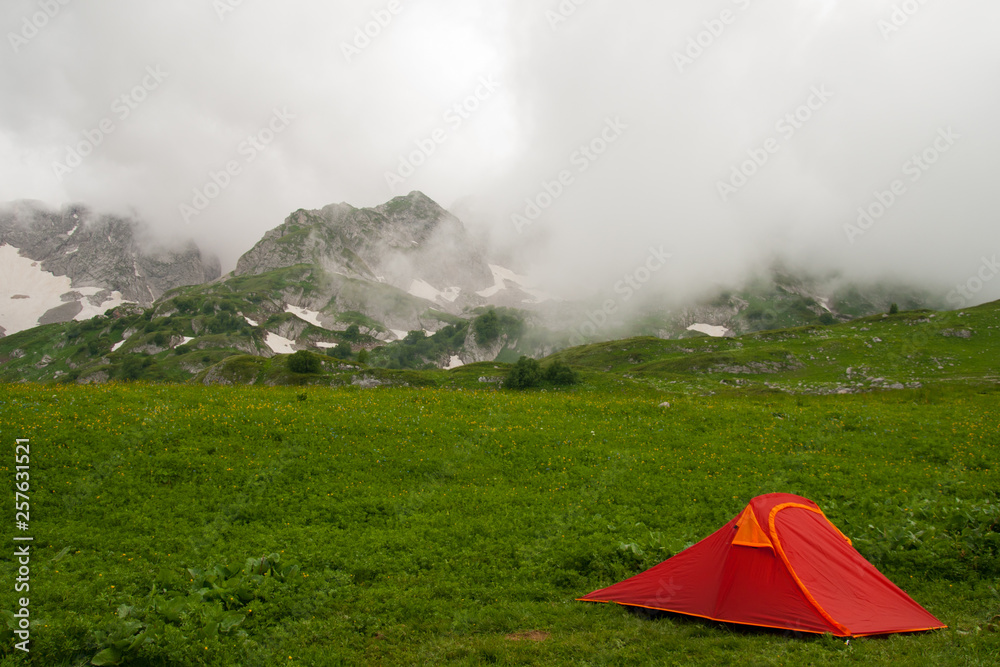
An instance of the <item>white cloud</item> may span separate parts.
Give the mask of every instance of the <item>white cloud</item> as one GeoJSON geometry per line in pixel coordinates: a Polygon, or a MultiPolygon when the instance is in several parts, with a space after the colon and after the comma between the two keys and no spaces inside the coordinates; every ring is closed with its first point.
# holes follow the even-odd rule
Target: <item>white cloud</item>
{"type": "MultiPolygon", "coordinates": [[[[993,34],[1000,12],[996,2],[928,3],[887,40],[878,27],[898,2],[851,0],[692,3],[588,2],[554,30],[544,13],[558,2],[426,0],[406,4],[350,64],[341,49],[389,0],[336,4],[299,0],[279,4],[245,1],[220,21],[211,2],[176,4],[139,0],[128,3],[70,3],[21,49],[4,57],[0,69],[0,201],[34,197],[53,204],[78,201],[120,212],[134,209],[166,233],[192,235],[221,254],[228,265],[293,210],[344,201],[360,206],[377,205],[391,196],[383,175],[486,76],[495,76],[503,86],[466,120],[406,183],[448,206],[456,203],[474,225],[486,225],[497,242],[522,243],[554,287],[602,289],[630,269],[650,244],[667,245],[675,264],[660,277],[673,291],[735,276],[778,253],[808,264],[865,274],[890,269],[903,278],[960,281],[976,268],[982,250],[1000,247],[992,183],[1000,142],[1000,91],[992,81],[1000,63],[1000,47],[993,34]],[[946,124],[969,138],[930,171],[881,225],[853,246],[843,241],[842,226],[946,124]],[[509,219],[609,116],[622,116],[631,129],[520,239],[509,219]],[[827,85],[836,95],[729,203],[721,203],[714,188],[736,161],[773,133],[776,120],[800,103],[814,85],[827,85]],[[229,160],[240,159],[240,143],[264,125],[276,107],[288,107],[298,119],[190,225],[184,225],[177,207],[229,160]],[[72,174],[59,182],[51,163],[111,113],[113,101],[134,88],[148,66],[161,66],[170,76],[72,174]],[[683,74],[673,56],[725,9],[735,17],[683,74]]],[[[14,32],[36,3],[17,0],[0,9],[0,27],[14,32]]]]}

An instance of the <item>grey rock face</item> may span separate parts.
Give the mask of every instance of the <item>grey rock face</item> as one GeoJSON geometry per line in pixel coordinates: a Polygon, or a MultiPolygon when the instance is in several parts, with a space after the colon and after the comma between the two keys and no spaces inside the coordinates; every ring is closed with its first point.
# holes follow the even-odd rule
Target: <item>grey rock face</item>
{"type": "Polygon", "coordinates": [[[414,287],[414,281],[421,281],[434,290],[425,288],[432,301],[445,308],[452,304],[464,306],[484,301],[474,293],[491,286],[494,282],[484,250],[474,243],[459,220],[421,193],[414,192],[371,209],[357,209],[347,204],[335,204],[314,211],[299,210],[290,215],[283,224],[267,233],[237,264],[235,275],[257,275],[281,268],[302,264],[318,266],[328,273],[353,279],[385,284],[407,291],[414,287]],[[429,294],[434,291],[447,293],[443,297],[429,294]]]}
{"type": "Polygon", "coordinates": [[[71,320],[84,309],[79,301],[73,301],[51,309],[41,316],[38,320],[38,324],[41,325],[56,323],[67,322],[71,320]]]}
{"type": "Polygon", "coordinates": [[[179,247],[150,247],[140,241],[141,230],[135,221],[108,216],[96,216],[81,206],[69,206],[60,211],[49,211],[31,202],[18,202],[0,210],[0,242],[18,248],[23,256],[39,262],[44,270],[58,276],[69,276],[74,287],[97,287],[120,292],[125,300],[148,306],[166,291],[176,287],[203,283],[217,278],[222,274],[219,262],[215,257],[206,257],[191,241],[179,247]]]}

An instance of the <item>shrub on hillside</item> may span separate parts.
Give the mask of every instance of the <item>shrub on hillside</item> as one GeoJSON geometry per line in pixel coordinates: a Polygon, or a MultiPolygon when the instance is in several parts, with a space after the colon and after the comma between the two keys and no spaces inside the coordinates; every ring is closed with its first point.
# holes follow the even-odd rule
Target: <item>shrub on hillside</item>
{"type": "Polygon", "coordinates": [[[141,379],[147,370],[153,363],[153,359],[144,355],[129,355],[118,369],[118,377],[125,381],[133,381],[141,379]]]}
{"type": "Polygon", "coordinates": [[[238,317],[227,311],[221,311],[220,313],[212,317],[206,319],[205,323],[209,332],[213,334],[219,334],[231,332],[237,332],[246,327],[245,321],[238,317]]]}
{"type": "Polygon", "coordinates": [[[539,361],[523,355],[513,367],[507,377],[504,383],[505,387],[513,389],[524,389],[536,386],[539,384],[542,378],[542,373],[539,361]]]}
{"type": "Polygon", "coordinates": [[[489,310],[488,312],[476,318],[473,323],[473,331],[476,342],[480,345],[487,345],[495,341],[500,336],[500,329],[499,318],[494,310],[489,310]]]}
{"type": "Polygon", "coordinates": [[[560,386],[566,386],[575,384],[579,382],[579,374],[562,361],[554,361],[543,369],[538,361],[526,356],[521,356],[511,369],[503,385],[504,387],[512,389],[525,389],[539,386],[544,384],[560,386]]]}
{"type": "Polygon", "coordinates": [[[322,367],[320,358],[308,351],[304,350],[299,350],[288,357],[287,366],[291,372],[303,374],[315,373],[319,373],[322,367]]]}
{"type": "Polygon", "coordinates": [[[189,297],[177,297],[172,301],[180,313],[193,314],[197,312],[197,305],[194,299],[189,297]]]}
{"type": "Polygon", "coordinates": [[[361,336],[360,329],[357,324],[350,324],[347,328],[342,335],[345,340],[355,342],[359,340],[361,336]]]}
{"type": "Polygon", "coordinates": [[[398,369],[434,369],[437,361],[457,353],[461,348],[467,336],[468,324],[463,322],[456,325],[449,325],[430,336],[419,330],[409,332],[403,340],[394,342],[384,347],[375,348],[366,360],[358,359],[363,363],[369,363],[374,366],[398,369]]]}
{"type": "Polygon", "coordinates": [[[516,338],[523,333],[525,324],[523,318],[517,311],[505,308],[495,309],[491,308],[490,310],[476,318],[472,323],[472,332],[478,345],[489,345],[498,339],[501,335],[505,334],[511,339],[516,338]]]}
{"type": "Polygon", "coordinates": [[[340,342],[336,347],[330,348],[326,351],[327,356],[343,360],[350,360],[354,354],[349,343],[345,342],[340,342]]]}
{"type": "Polygon", "coordinates": [[[543,377],[545,381],[554,385],[568,386],[578,383],[579,377],[577,373],[565,363],[557,360],[552,362],[545,370],[543,377]]]}

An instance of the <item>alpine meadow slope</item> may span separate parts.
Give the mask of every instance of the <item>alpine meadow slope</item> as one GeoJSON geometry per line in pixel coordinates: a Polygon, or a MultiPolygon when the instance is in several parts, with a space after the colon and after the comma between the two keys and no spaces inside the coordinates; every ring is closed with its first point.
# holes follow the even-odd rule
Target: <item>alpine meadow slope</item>
{"type": "MultiPolygon", "coordinates": [[[[943,383],[921,388],[827,396],[724,389],[713,394],[664,391],[610,372],[592,372],[575,388],[540,391],[495,390],[458,368],[455,388],[215,387],[113,383],[96,386],[22,384],[5,386],[0,401],[0,438],[31,441],[31,657],[12,649],[16,619],[6,612],[0,664],[57,667],[88,664],[146,665],[563,664],[842,664],[994,664],[1000,645],[996,578],[1000,575],[999,416],[996,386],[943,383]],[[845,641],[761,630],[575,602],[575,598],[649,568],[711,533],[755,496],[778,490],[815,500],[867,560],[949,627],[933,633],[845,641]]],[[[12,581],[18,564],[10,556],[0,559],[0,570],[12,581]]],[[[13,458],[0,467],[13,475],[13,458]]]]}
{"type": "MultiPolygon", "coordinates": [[[[76,665],[469,664],[764,664],[993,664],[1000,649],[1000,505],[997,337],[1000,333],[1000,302],[949,312],[918,310],[727,337],[634,338],[562,349],[540,363],[572,368],[576,382],[515,391],[507,381],[521,364],[482,360],[452,369],[392,369],[304,350],[280,355],[269,350],[270,328],[303,326],[299,336],[328,336],[311,312],[279,312],[255,326],[242,312],[257,294],[311,294],[315,267],[303,264],[219,281],[207,293],[186,287],[149,309],[122,306],[102,318],[35,328],[0,340],[0,437],[31,442],[31,657],[12,649],[18,619],[6,613],[0,665],[76,665]],[[773,491],[813,499],[868,560],[949,628],[915,635],[840,641],[578,603],[576,598],[647,569],[690,546],[736,514],[752,497],[773,491]],[[51,367],[86,361],[92,345],[104,366],[54,378],[51,367]],[[182,326],[217,345],[196,350],[182,326]],[[80,387],[96,371],[112,381],[80,387]]],[[[526,336],[515,311],[495,309],[451,326],[455,339],[526,336]]],[[[358,312],[343,335],[360,342],[377,329],[358,312]]],[[[416,331],[381,350],[423,349],[432,339],[416,331]]],[[[17,559],[3,558],[0,570],[14,578],[17,559]]],[[[12,458],[0,469],[14,475],[12,458]]]]}

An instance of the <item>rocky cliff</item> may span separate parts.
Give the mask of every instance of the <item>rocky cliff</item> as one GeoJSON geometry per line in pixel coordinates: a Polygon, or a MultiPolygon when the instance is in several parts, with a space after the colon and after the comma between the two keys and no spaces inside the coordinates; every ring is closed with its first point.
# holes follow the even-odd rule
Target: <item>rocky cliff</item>
{"type": "Polygon", "coordinates": [[[173,247],[143,241],[143,229],[135,221],[111,216],[99,216],[80,206],[70,206],[54,212],[32,202],[18,202],[0,209],[0,246],[4,247],[5,266],[0,277],[0,314],[5,316],[0,324],[8,333],[29,326],[73,319],[92,310],[128,302],[149,306],[166,291],[176,287],[203,283],[218,278],[221,272],[219,260],[206,256],[191,242],[173,247]]]}
{"type": "Polygon", "coordinates": [[[280,225],[270,231],[249,251],[240,258],[235,271],[235,276],[256,275],[299,264],[315,265],[330,274],[392,286],[454,312],[470,305],[480,304],[485,301],[474,293],[494,286],[495,280],[484,251],[473,242],[460,221],[422,193],[414,192],[376,207],[359,209],[344,203],[331,205],[319,210],[297,210],[280,225]]]}

